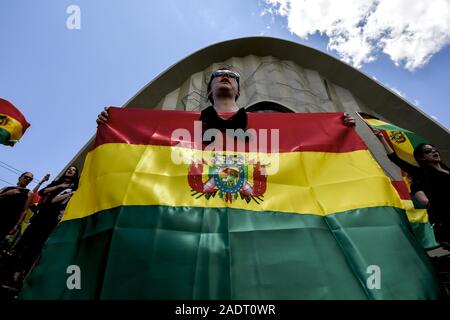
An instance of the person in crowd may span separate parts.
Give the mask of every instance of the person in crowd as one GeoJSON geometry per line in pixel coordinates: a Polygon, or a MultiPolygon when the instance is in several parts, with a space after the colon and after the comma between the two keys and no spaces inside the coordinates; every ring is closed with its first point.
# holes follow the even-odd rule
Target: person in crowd
{"type": "Polygon", "coordinates": [[[49,179],[49,174],[47,174],[40,182],[36,184],[32,191],[33,195],[31,200],[25,209],[24,217],[21,217],[16,225],[9,234],[8,241],[4,240],[3,244],[5,249],[8,251],[14,250],[14,247],[20,237],[23,233],[24,230],[29,223],[31,216],[35,213],[37,209],[37,205],[39,198],[38,191],[43,183],[49,179]]]}
{"type": "Polygon", "coordinates": [[[38,192],[41,188],[42,184],[49,180],[50,176],[50,174],[46,174],[36,185],[33,189],[32,191],[33,193],[33,197],[31,203],[24,218],[21,225],[19,225],[19,231],[17,235],[19,239],[22,233],[23,235],[24,230],[29,224],[30,219],[31,219],[34,214],[37,213],[40,197],[38,192]]]}
{"type": "Polygon", "coordinates": [[[49,180],[50,176],[50,174],[46,174],[41,180],[33,189],[33,198],[30,208],[34,214],[35,213],[37,212],[38,205],[40,201],[41,198],[38,191],[41,189],[42,185],[43,184],[49,180]]]}
{"type": "Polygon", "coordinates": [[[29,206],[30,206],[34,193],[27,188],[28,184],[33,180],[33,174],[30,172],[23,172],[18,179],[17,185],[0,189],[0,242],[2,242],[8,234],[14,233],[23,220],[29,206]]]}
{"type": "Polygon", "coordinates": [[[382,144],[386,152],[389,159],[412,177],[411,192],[418,201],[428,209],[429,219],[434,231],[437,240],[443,248],[450,249],[450,171],[448,166],[442,162],[439,151],[436,147],[430,144],[423,143],[418,145],[414,150],[413,155],[420,167],[415,166],[399,158],[386,140],[380,130],[372,128],[376,136],[382,144]]]}
{"type": "MultiPolygon", "coordinates": [[[[212,72],[207,88],[207,96],[212,105],[202,111],[200,119],[206,125],[206,129],[210,128],[223,129],[241,129],[245,130],[247,125],[247,115],[245,109],[238,106],[236,102],[240,94],[240,76],[238,72],[231,70],[233,68],[220,68],[212,72]],[[223,113],[231,113],[224,116],[223,113]],[[217,114],[222,112],[222,115],[217,114]]],[[[105,124],[108,120],[108,109],[107,107],[98,115],[97,124],[105,124]]],[[[355,126],[355,118],[344,112],[343,120],[344,124],[350,127],[355,126]]]]}
{"type": "Polygon", "coordinates": [[[31,219],[30,224],[27,228],[17,244],[16,249],[17,254],[14,265],[14,284],[19,284],[29,271],[37,260],[45,243],[52,232],[59,222],[70,199],[78,187],[78,169],[74,166],[70,166],[62,176],[54,181],[44,188],[39,191],[40,198],[41,197],[38,211],[31,219]]]}

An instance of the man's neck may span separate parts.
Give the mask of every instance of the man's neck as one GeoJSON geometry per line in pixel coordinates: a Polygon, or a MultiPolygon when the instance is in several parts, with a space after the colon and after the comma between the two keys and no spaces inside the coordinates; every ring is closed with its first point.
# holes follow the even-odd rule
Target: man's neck
{"type": "Polygon", "coordinates": [[[429,163],[431,167],[435,168],[436,170],[444,172],[449,172],[443,168],[440,163],[441,162],[431,162],[433,163],[429,163]]]}
{"type": "Polygon", "coordinates": [[[239,108],[236,104],[235,100],[233,99],[227,98],[225,99],[216,99],[214,100],[214,104],[213,106],[217,113],[218,112],[236,112],[240,109],[239,108]]]}

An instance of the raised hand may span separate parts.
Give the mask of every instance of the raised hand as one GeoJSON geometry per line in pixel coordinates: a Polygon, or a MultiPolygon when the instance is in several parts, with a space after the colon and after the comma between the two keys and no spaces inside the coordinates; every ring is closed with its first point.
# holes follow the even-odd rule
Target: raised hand
{"type": "Polygon", "coordinates": [[[348,126],[349,127],[354,127],[356,123],[356,121],[354,117],[347,113],[344,113],[343,118],[344,125],[348,126]]]}
{"type": "Polygon", "coordinates": [[[382,133],[379,129],[372,127],[369,128],[373,131],[373,132],[377,138],[382,139],[380,138],[384,138],[384,137],[382,133]]]}
{"type": "Polygon", "coordinates": [[[108,107],[105,107],[103,111],[99,114],[96,121],[98,125],[107,123],[109,115],[108,112],[108,107]]]}
{"type": "Polygon", "coordinates": [[[65,182],[60,185],[61,187],[66,189],[69,188],[73,187],[73,183],[65,182]]]}

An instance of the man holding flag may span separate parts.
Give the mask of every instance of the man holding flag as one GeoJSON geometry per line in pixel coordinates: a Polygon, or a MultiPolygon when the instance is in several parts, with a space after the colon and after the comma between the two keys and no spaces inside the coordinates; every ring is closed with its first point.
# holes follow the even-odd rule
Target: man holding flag
{"type": "Polygon", "coordinates": [[[443,294],[428,258],[408,228],[401,202],[390,180],[373,160],[367,147],[353,128],[356,119],[341,113],[247,113],[235,104],[239,94],[239,74],[229,69],[218,69],[211,74],[207,95],[213,105],[202,112],[110,108],[99,115],[97,136],[85,161],[79,189],[69,203],[62,221],[47,241],[40,261],[25,284],[21,297],[27,299],[419,299],[436,299],[443,294]],[[222,132],[243,130],[255,132],[244,143],[247,148],[253,140],[258,140],[257,151],[235,150],[227,145],[213,150],[203,146],[209,128],[216,130],[217,145],[221,143],[222,132]],[[199,144],[195,136],[198,121],[206,129],[199,144]],[[79,280],[67,282],[66,266],[78,266],[70,278],[79,280]],[[269,174],[271,168],[270,156],[278,157],[280,166],[269,174]],[[186,162],[175,163],[172,157],[175,152],[183,155],[186,162]],[[279,140],[267,137],[268,131],[279,133],[279,140]],[[371,273],[381,271],[380,278],[371,273]]]}
{"type": "Polygon", "coordinates": [[[411,191],[415,198],[424,206],[428,209],[430,220],[433,225],[435,235],[442,247],[448,250],[450,249],[450,206],[449,202],[450,194],[450,170],[441,160],[439,152],[433,145],[426,143],[420,143],[414,148],[413,155],[414,159],[420,166],[416,166],[402,159],[396,154],[391,146],[386,140],[382,132],[374,127],[373,131],[382,144],[386,151],[389,159],[410,175],[412,178],[411,191]]]}

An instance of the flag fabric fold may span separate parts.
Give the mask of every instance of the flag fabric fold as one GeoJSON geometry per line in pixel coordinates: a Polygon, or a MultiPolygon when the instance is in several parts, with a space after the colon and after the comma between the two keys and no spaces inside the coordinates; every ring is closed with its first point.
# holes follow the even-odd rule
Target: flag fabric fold
{"type": "Polygon", "coordinates": [[[25,284],[21,297],[25,299],[436,299],[441,293],[439,283],[426,254],[411,232],[402,202],[389,179],[371,156],[366,146],[354,129],[343,126],[341,113],[281,114],[248,114],[248,127],[254,130],[245,143],[247,149],[237,151],[228,146],[211,150],[195,138],[203,133],[194,125],[200,113],[192,112],[110,108],[108,124],[100,126],[94,143],[85,161],[79,188],[69,203],[62,221],[46,243],[41,259],[25,284]],[[79,278],[66,272],[69,266],[79,266],[79,278]],[[80,289],[68,289],[68,283],[79,280],[80,289]],[[253,140],[258,140],[256,150],[249,147],[253,140]],[[278,142],[274,137],[273,130],[278,130],[278,142]]]}

